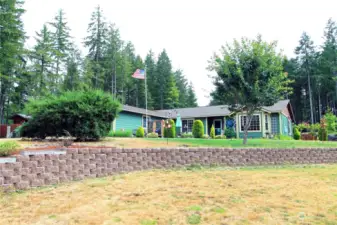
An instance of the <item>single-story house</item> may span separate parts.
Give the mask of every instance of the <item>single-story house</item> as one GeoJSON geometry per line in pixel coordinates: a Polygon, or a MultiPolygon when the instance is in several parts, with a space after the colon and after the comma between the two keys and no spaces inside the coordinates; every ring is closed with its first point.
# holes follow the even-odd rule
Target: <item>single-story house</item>
{"type": "MultiPolygon", "coordinates": [[[[238,138],[242,138],[244,124],[247,119],[246,113],[234,113],[230,111],[226,105],[220,105],[218,106],[209,106],[190,108],[183,108],[168,110],[147,110],[148,121],[151,122],[155,121],[159,123],[163,120],[170,118],[175,119],[180,115],[182,122],[182,132],[187,133],[192,132],[192,128],[194,120],[200,120],[203,122],[205,129],[204,133],[208,135],[213,124],[217,135],[223,134],[226,128],[233,128],[235,131],[238,138]]],[[[267,137],[271,135],[292,135],[292,125],[295,121],[293,111],[289,100],[281,100],[272,106],[264,107],[259,111],[255,112],[248,133],[248,138],[256,138],[267,137]]],[[[146,127],[146,109],[125,105],[114,122],[113,130],[134,130],[141,126],[146,127]]]]}

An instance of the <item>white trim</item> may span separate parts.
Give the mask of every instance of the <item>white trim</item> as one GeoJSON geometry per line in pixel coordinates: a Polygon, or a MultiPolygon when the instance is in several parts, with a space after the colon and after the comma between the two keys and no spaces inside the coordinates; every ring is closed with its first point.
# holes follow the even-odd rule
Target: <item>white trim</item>
{"type": "MultiPolygon", "coordinates": [[[[248,130],[249,133],[260,132],[262,131],[261,126],[262,126],[261,121],[262,121],[261,118],[261,114],[253,114],[253,116],[258,116],[259,118],[260,128],[261,129],[252,131],[248,130]]],[[[241,133],[245,131],[240,128],[242,128],[241,125],[241,117],[243,116],[247,116],[247,114],[243,114],[245,115],[239,115],[239,124],[240,122],[239,127],[239,132],[241,132],[241,133]]]]}
{"type": "Polygon", "coordinates": [[[144,117],[147,118],[146,122],[148,122],[151,117],[149,115],[145,116],[147,115],[142,115],[142,127],[144,128],[149,128],[147,126],[149,125],[147,124],[146,123],[146,127],[144,127],[144,117]]]}
{"type": "MultiPolygon", "coordinates": [[[[183,121],[193,121],[191,130],[193,128],[193,124],[195,120],[195,118],[186,118],[182,119],[184,118],[181,119],[182,123],[182,133],[185,133],[183,132],[184,128],[183,125],[183,121]]],[[[187,122],[187,124],[188,124],[188,123],[187,122]]]]}

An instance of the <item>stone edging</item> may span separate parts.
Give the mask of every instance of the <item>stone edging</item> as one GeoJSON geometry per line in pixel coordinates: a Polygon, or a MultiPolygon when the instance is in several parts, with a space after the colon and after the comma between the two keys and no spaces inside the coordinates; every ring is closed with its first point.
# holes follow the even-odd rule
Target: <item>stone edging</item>
{"type": "Polygon", "coordinates": [[[205,165],[236,166],[282,165],[283,164],[312,164],[337,163],[337,148],[330,148],[326,149],[320,148],[280,149],[263,149],[259,148],[255,149],[205,148],[167,148],[133,149],[107,148],[98,148],[83,147],[79,148],[73,148],[63,149],[59,151],[27,151],[22,153],[14,158],[6,158],[10,162],[0,163],[0,187],[7,189],[26,189],[32,187],[37,187],[75,180],[112,175],[126,172],[153,169],[160,169],[186,166],[194,164],[205,165]]]}

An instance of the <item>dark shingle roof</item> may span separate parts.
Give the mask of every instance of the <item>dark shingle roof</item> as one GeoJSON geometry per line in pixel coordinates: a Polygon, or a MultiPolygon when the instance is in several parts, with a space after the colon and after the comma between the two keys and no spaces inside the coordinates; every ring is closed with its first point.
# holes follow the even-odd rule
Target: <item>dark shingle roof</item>
{"type": "MultiPolygon", "coordinates": [[[[170,110],[158,110],[156,111],[148,110],[148,115],[153,116],[164,118],[169,118],[167,117],[176,118],[178,113],[182,118],[199,118],[206,117],[227,116],[231,114],[229,110],[227,105],[220,105],[218,106],[208,106],[189,108],[181,108],[170,110]]],[[[286,108],[289,103],[289,100],[281,100],[272,106],[265,107],[261,110],[264,110],[272,113],[275,112],[280,112],[286,108]]],[[[123,106],[123,111],[126,111],[146,115],[146,110],[144,109],[126,105],[123,106]]]]}

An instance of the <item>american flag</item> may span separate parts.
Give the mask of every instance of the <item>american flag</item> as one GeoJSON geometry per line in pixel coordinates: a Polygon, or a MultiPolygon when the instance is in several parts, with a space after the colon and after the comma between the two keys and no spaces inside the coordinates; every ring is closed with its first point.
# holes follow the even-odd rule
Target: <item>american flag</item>
{"type": "Polygon", "coordinates": [[[145,70],[141,69],[137,69],[133,75],[132,76],[133,78],[140,79],[145,79],[145,70]]]}

